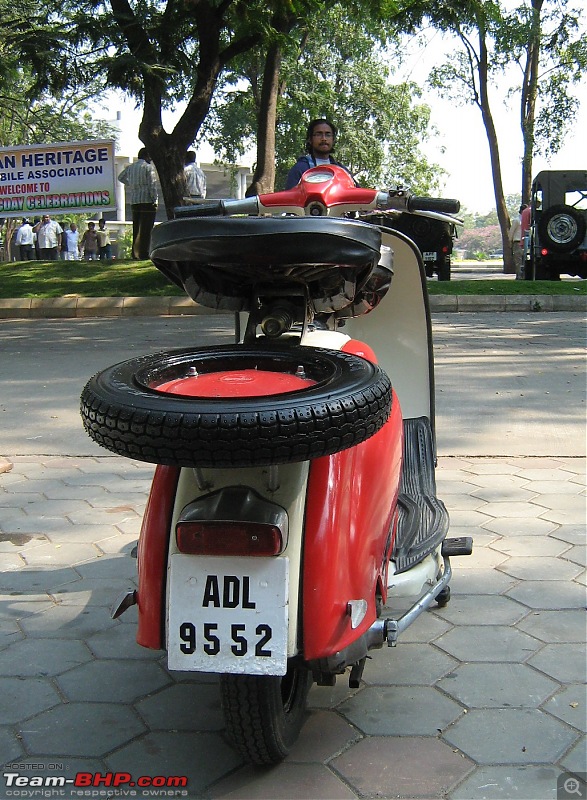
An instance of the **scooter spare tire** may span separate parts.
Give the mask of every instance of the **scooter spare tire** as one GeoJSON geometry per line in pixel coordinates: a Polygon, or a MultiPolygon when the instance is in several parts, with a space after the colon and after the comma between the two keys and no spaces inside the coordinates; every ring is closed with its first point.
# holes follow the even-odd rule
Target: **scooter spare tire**
{"type": "Polygon", "coordinates": [[[247,467],[304,461],[335,453],[363,442],[377,432],[387,420],[391,407],[391,387],[388,375],[371,362],[351,354],[321,348],[229,345],[200,349],[180,349],[140,357],[114,365],[92,377],[81,394],[81,414],[86,431],[96,443],[115,453],[144,462],[186,467],[247,467]]]}

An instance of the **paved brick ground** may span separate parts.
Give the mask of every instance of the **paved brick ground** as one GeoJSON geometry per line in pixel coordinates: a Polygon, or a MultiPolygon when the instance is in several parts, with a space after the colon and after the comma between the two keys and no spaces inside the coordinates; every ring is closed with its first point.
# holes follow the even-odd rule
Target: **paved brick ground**
{"type": "MultiPolygon", "coordinates": [[[[374,652],[359,690],[350,690],[341,678],[334,689],[313,687],[307,721],[293,753],[282,765],[265,771],[244,766],[224,736],[216,679],[168,673],[162,653],[142,650],[135,642],[135,609],[113,622],[107,609],[119,591],[133,584],[136,564],[129,554],[136,541],[152,470],[147,466],[117,458],[20,456],[0,461],[0,761],[4,773],[32,776],[115,770],[139,775],[188,775],[191,798],[464,798],[557,798],[557,778],[587,771],[585,736],[585,458],[440,458],[438,490],[451,512],[452,535],[474,535],[475,555],[454,561],[453,598],[447,608],[427,612],[406,632],[397,648],[374,652]]],[[[0,777],[0,798],[8,791],[0,777]]],[[[102,797],[117,796],[112,790],[103,790],[102,797]]],[[[66,790],[65,797],[82,796],[66,790]]]]}

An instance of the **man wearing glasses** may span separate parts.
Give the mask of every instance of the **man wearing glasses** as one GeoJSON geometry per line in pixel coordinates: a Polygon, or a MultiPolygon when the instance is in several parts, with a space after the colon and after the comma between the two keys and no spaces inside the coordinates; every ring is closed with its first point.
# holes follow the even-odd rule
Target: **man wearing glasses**
{"type": "Polygon", "coordinates": [[[349,169],[333,158],[334,147],[337,133],[337,127],[327,119],[322,118],[311,121],[308,127],[305,145],[306,154],[300,157],[290,170],[286,180],[285,189],[290,189],[296,186],[304,172],[313,167],[325,164],[334,164],[341,167],[350,173],[349,169]]]}

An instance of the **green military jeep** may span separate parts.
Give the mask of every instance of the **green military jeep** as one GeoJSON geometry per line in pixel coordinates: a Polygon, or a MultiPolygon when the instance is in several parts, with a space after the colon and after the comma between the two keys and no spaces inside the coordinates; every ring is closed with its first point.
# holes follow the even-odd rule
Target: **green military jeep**
{"type": "Polygon", "coordinates": [[[533,181],[531,199],[532,216],[525,252],[524,277],[528,280],[559,280],[562,273],[587,278],[587,170],[547,170],[539,173],[533,181]]]}
{"type": "Polygon", "coordinates": [[[451,279],[451,256],[453,249],[453,241],[457,236],[456,224],[461,221],[456,218],[454,223],[441,219],[436,219],[431,216],[408,213],[401,213],[391,215],[371,216],[369,220],[386,227],[392,228],[405,234],[416,244],[422,255],[426,275],[430,278],[436,273],[439,281],[447,281],[451,279]]]}

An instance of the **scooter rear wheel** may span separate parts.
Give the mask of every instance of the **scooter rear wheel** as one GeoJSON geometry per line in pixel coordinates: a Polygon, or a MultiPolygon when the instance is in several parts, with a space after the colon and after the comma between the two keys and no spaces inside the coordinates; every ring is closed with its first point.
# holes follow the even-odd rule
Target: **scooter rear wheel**
{"type": "Polygon", "coordinates": [[[282,677],[270,676],[222,675],[220,681],[222,702],[227,732],[243,757],[253,764],[275,764],[284,759],[297,739],[304,720],[308,693],[312,683],[311,672],[300,664],[290,664],[286,675],[282,677]]]}
{"type": "Polygon", "coordinates": [[[339,452],[369,438],[381,428],[389,416],[391,405],[391,386],[388,376],[373,363],[349,353],[309,347],[243,346],[231,345],[202,349],[176,350],[132,359],[109,368],[91,378],[81,394],[81,413],[86,431],[93,440],[110,451],[141,461],[181,467],[244,467],[299,462],[339,452]]]}

